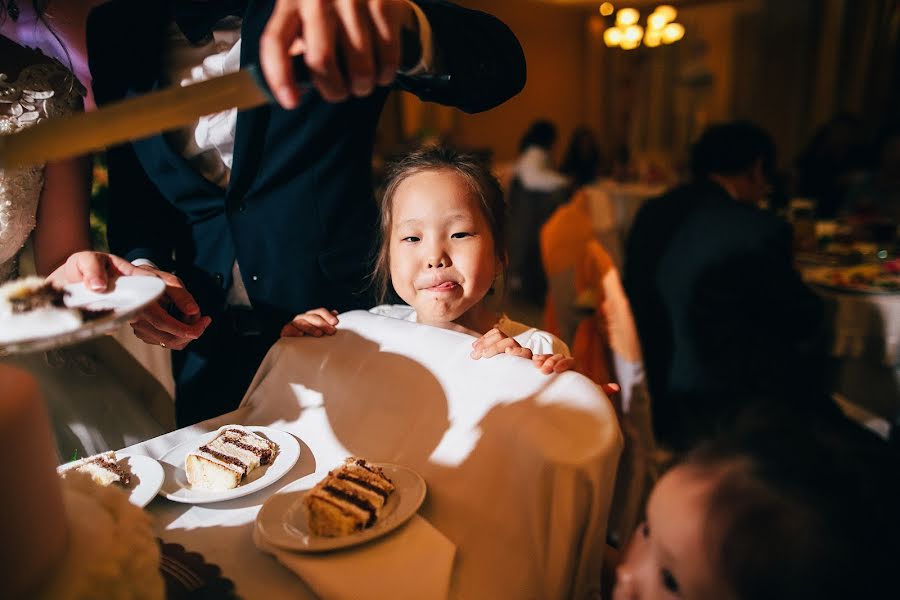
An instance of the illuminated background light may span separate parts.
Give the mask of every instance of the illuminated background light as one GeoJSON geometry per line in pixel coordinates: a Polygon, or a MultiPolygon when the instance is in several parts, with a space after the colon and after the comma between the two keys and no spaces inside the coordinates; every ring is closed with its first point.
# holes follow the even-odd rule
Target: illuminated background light
{"type": "Polygon", "coordinates": [[[599,11],[602,16],[608,16],[612,15],[614,11],[614,7],[612,3],[608,2],[604,2],[599,6],[599,11]]]}
{"type": "Polygon", "coordinates": [[[623,9],[620,9],[616,15],[616,24],[621,27],[625,27],[635,25],[638,21],[640,17],[639,13],[636,9],[630,8],[623,9]]]}

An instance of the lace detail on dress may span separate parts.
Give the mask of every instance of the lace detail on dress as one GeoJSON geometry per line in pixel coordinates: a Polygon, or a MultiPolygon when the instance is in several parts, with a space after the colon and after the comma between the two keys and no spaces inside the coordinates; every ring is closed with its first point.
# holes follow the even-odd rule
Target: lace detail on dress
{"type": "MultiPolygon", "coordinates": [[[[24,68],[15,81],[9,82],[6,74],[0,73],[0,135],[10,135],[44,120],[80,111],[85,89],[69,70],[57,62],[41,62],[24,68]]],[[[0,170],[0,282],[15,277],[17,273],[16,257],[36,224],[36,214],[43,183],[43,166],[0,170]]]]}

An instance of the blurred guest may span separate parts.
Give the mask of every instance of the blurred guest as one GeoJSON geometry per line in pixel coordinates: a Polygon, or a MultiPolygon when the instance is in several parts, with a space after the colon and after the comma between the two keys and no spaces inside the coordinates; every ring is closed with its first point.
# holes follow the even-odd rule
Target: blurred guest
{"type": "Polygon", "coordinates": [[[554,124],[546,120],[538,120],[531,125],[520,141],[520,153],[515,165],[508,192],[509,270],[509,289],[522,300],[538,306],[544,302],[547,286],[546,277],[541,266],[539,243],[539,229],[558,206],[566,202],[569,195],[571,180],[554,168],[551,153],[557,138],[557,131],[554,124]]]}
{"type": "Polygon", "coordinates": [[[839,424],[783,422],[777,425],[747,427],[697,448],[658,482],[649,499],[645,522],[639,526],[618,569],[614,600],[638,600],[680,598],[696,600],[730,599],[735,600],[832,600],[898,597],[892,564],[898,554],[898,537],[896,463],[882,442],[839,424]]]}
{"type": "Polygon", "coordinates": [[[891,222],[896,226],[900,221],[900,126],[896,125],[884,130],[879,137],[876,148],[877,169],[866,179],[850,189],[844,211],[847,216],[864,223],[883,221],[891,222]]]}
{"type": "Polygon", "coordinates": [[[766,192],[776,150],[768,133],[746,121],[714,125],[705,131],[692,149],[693,181],[647,202],[638,213],[626,246],[625,287],[631,301],[642,347],[653,406],[654,429],[659,442],[676,450],[686,448],[730,422],[748,397],[765,393],[797,409],[817,409],[827,401],[821,374],[824,370],[823,312],[819,300],[804,284],[792,265],[791,230],[785,222],[756,207],[766,192]]]}
{"type": "Polygon", "coordinates": [[[804,152],[797,160],[797,176],[795,194],[804,197],[814,198],[817,202],[817,214],[823,218],[833,218],[839,211],[849,184],[865,170],[868,158],[866,150],[866,135],[862,124],[855,116],[848,114],[839,114],[819,129],[813,136],[804,152]]]}
{"type": "Polygon", "coordinates": [[[552,122],[545,120],[540,120],[533,122],[522,138],[519,145],[519,156],[516,164],[514,177],[518,178],[524,188],[531,191],[552,192],[566,187],[571,183],[570,179],[556,170],[553,165],[552,154],[557,138],[557,129],[552,122]]]}
{"type": "Polygon", "coordinates": [[[599,174],[601,157],[599,145],[592,131],[587,127],[579,127],[573,134],[565,154],[561,169],[562,173],[571,178],[576,188],[593,182],[599,174]]]}

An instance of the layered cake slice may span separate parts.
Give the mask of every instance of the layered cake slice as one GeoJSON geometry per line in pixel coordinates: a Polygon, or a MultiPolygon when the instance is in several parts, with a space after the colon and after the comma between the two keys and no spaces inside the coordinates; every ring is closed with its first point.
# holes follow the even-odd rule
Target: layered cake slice
{"type": "Polygon", "coordinates": [[[231,425],[224,428],[214,439],[188,454],[185,460],[185,468],[188,480],[192,488],[214,491],[221,491],[236,488],[246,475],[259,466],[271,463],[278,451],[277,444],[238,425],[231,425]]]}
{"type": "Polygon", "coordinates": [[[344,464],[332,471],[303,497],[303,501],[307,514],[310,531],[316,535],[333,537],[345,535],[370,527],[376,522],[389,496],[395,489],[393,482],[385,475],[382,469],[362,459],[350,457],[344,464]]]}
{"type": "Polygon", "coordinates": [[[105,486],[116,484],[126,487],[131,483],[131,473],[119,465],[115,452],[111,451],[68,463],[59,467],[57,471],[64,479],[69,473],[76,472],[85,473],[91,477],[97,484],[105,486]]]}

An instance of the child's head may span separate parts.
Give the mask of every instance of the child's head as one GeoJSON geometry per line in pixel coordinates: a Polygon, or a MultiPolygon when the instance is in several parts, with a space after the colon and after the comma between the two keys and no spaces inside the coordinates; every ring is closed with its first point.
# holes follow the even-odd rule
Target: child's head
{"type": "Polygon", "coordinates": [[[454,322],[480,302],[488,293],[506,263],[504,232],[505,205],[500,185],[484,163],[472,156],[444,147],[430,147],[412,153],[392,166],[380,207],[382,242],[376,263],[375,274],[383,298],[389,282],[401,298],[416,310],[420,322],[454,322]]]}
{"type": "Polygon", "coordinates": [[[896,503],[896,486],[881,483],[897,476],[886,448],[839,426],[819,426],[813,431],[800,427],[758,428],[701,446],[668,472],[656,485],[647,504],[646,523],[638,528],[618,573],[615,600],[642,600],[677,597],[692,600],[772,600],[874,598],[884,592],[885,559],[897,549],[896,503]]]}

